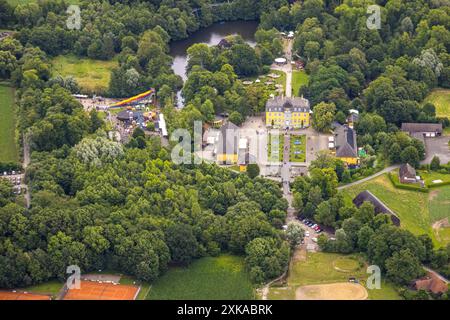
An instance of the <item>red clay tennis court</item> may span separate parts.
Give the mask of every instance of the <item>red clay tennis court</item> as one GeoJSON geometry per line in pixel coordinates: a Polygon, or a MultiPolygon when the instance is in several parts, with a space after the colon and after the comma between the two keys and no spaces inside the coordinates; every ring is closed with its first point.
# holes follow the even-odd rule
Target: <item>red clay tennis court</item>
{"type": "Polygon", "coordinates": [[[5,291],[0,291],[0,300],[51,300],[51,297],[47,295],[34,294],[30,293],[19,292],[5,291]]]}
{"type": "Polygon", "coordinates": [[[139,291],[139,288],[131,285],[123,285],[110,283],[90,281],[83,281],[82,279],[80,289],[69,289],[62,300],[135,300],[139,291]]]}

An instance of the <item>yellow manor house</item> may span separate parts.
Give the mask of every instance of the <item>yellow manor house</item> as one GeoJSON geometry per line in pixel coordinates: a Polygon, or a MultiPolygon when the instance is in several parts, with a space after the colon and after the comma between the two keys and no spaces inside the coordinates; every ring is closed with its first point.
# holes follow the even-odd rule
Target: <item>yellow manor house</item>
{"type": "Polygon", "coordinates": [[[310,126],[310,115],[311,111],[309,101],[302,97],[295,97],[291,98],[278,96],[268,100],[266,104],[266,126],[277,128],[302,128],[310,126]]]}

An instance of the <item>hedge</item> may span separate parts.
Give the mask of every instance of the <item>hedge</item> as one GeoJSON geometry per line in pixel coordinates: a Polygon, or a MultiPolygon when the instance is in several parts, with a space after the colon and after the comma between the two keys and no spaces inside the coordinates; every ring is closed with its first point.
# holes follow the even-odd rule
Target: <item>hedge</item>
{"type": "Polygon", "coordinates": [[[446,181],[444,182],[429,184],[426,186],[429,188],[434,188],[443,186],[450,185],[450,181],[446,181]]]}
{"type": "Polygon", "coordinates": [[[402,184],[396,181],[398,180],[394,179],[398,177],[394,177],[392,173],[388,173],[388,176],[395,188],[413,191],[416,191],[424,193],[429,193],[430,191],[428,187],[423,188],[419,186],[413,185],[402,184]]]}
{"type": "Polygon", "coordinates": [[[0,175],[3,174],[4,171],[8,172],[11,171],[20,171],[22,170],[22,166],[20,163],[12,162],[0,162],[0,175]]]}

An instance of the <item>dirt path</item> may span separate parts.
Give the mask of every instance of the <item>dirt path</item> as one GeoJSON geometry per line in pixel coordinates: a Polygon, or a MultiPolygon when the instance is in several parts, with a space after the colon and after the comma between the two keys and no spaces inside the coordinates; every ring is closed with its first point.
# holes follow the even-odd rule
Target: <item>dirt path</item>
{"type": "Polygon", "coordinates": [[[427,271],[433,274],[443,281],[447,283],[448,285],[450,282],[447,278],[446,278],[434,270],[424,266],[423,268],[427,271]]]}
{"type": "Polygon", "coordinates": [[[365,287],[359,284],[351,283],[333,283],[331,284],[310,285],[299,287],[296,291],[296,300],[366,300],[368,297],[368,293],[365,287]]]}

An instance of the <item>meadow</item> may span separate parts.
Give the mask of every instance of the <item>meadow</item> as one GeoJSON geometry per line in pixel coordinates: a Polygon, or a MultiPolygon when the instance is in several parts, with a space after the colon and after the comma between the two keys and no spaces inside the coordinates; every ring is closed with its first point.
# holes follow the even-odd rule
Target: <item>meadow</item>
{"type": "Polygon", "coordinates": [[[243,258],[229,255],[222,255],[218,257],[206,257],[195,261],[186,268],[180,267],[175,267],[171,268],[162,276],[153,283],[148,294],[147,299],[158,300],[218,300],[222,299],[227,300],[243,300],[254,299],[254,289],[245,270],[243,258]]]}
{"type": "Polygon", "coordinates": [[[0,152],[0,162],[18,162],[18,151],[15,136],[16,131],[15,125],[16,117],[14,109],[14,89],[6,84],[0,83],[0,152]]]}
{"type": "Polygon", "coordinates": [[[290,140],[290,162],[306,162],[306,135],[291,135],[290,140]]]}
{"type": "Polygon", "coordinates": [[[439,117],[450,117],[450,89],[435,89],[430,93],[424,101],[425,102],[429,102],[435,105],[436,109],[436,115],[439,117]]]}
{"type": "Polygon", "coordinates": [[[308,76],[304,70],[299,70],[301,71],[293,71],[292,76],[292,84],[293,96],[298,96],[299,90],[301,87],[308,84],[309,80],[308,76]]]}
{"type": "MultiPolygon", "coordinates": [[[[336,283],[346,283],[350,277],[356,278],[361,285],[365,286],[365,281],[369,275],[366,271],[368,265],[361,256],[356,254],[348,255],[318,252],[314,253],[308,252],[305,259],[301,261],[292,261],[286,285],[277,287],[275,286],[270,288],[268,298],[271,300],[290,300],[295,299],[295,292],[297,288],[307,285],[327,284],[336,283]]],[[[379,300],[398,300],[400,298],[394,286],[390,283],[382,281],[381,285],[381,289],[376,289],[368,290],[368,299],[379,300]]]]}
{"type": "Polygon", "coordinates": [[[80,58],[73,55],[65,55],[56,57],[52,60],[53,76],[60,75],[64,77],[73,76],[77,81],[82,90],[82,92],[90,94],[103,94],[108,89],[111,76],[111,70],[119,64],[116,60],[105,61],[89,59],[90,58],[80,58]]]}

